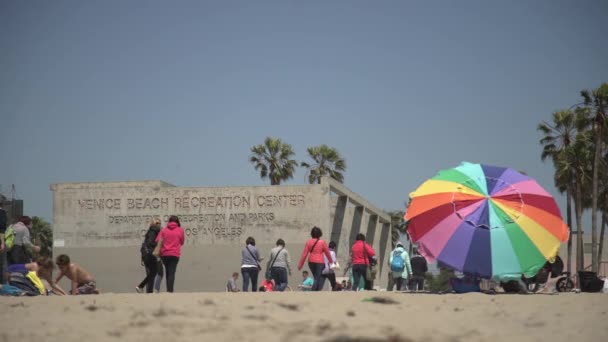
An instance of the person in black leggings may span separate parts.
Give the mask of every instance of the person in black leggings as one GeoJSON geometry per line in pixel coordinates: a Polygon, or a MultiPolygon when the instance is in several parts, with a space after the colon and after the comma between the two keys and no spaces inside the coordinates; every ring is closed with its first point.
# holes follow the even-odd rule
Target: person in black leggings
{"type": "Polygon", "coordinates": [[[157,237],[156,241],[161,243],[161,252],[160,250],[161,259],[165,267],[167,292],[174,292],[174,287],[175,275],[181,252],[181,248],[185,240],[184,232],[177,216],[171,216],[167,225],[164,229],[161,230],[157,237]]]}

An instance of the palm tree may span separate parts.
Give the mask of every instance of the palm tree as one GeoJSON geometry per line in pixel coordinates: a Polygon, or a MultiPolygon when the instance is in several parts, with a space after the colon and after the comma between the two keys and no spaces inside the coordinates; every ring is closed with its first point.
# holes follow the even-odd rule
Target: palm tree
{"type": "Polygon", "coordinates": [[[32,219],[32,238],[36,245],[40,246],[40,250],[39,255],[52,257],[53,236],[53,232],[50,224],[40,217],[34,216],[32,219]]]}
{"type": "Polygon", "coordinates": [[[399,242],[401,235],[406,232],[406,224],[403,218],[405,213],[402,211],[389,211],[388,213],[391,219],[391,246],[393,250],[397,242],[399,242]]]}
{"type": "Polygon", "coordinates": [[[594,109],[593,118],[593,127],[595,146],[593,161],[592,192],[592,271],[597,272],[599,268],[597,249],[598,245],[597,236],[597,216],[598,200],[600,159],[602,158],[603,140],[603,136],[606,131],[606,107],[608,107],[608,83],[604,83],[598,88],[590,91],[586,90],[581,91],[581,95],[584,99],[584,103],[594,109]]]}
{"type": "Polygon", "coordinates": [[[591,168],[592,154],[592,135],[588,132],[583,131],[578,133],[575,139],[569,147],[564,150],[564,153],[560,153],[555,161],[556,173],[556,180],[561,183],[571,181],[573,190],[576,223],[577,229],[577,271],[582,271],[584,268],[584,258],[582,228],[582,212],[584,208],[584,194],[590,190],[591,180],[590,176],[592,172],[591,168]]]}
{"type": "Polygon", "coordinates": [[[280,185],[281,182],[292,178],[298,161],[291,159],[295,154],[291,145],[284,142],[278,138],[266,137],[264,144],[256,145],[251,148],[252,154],[249,161],[255,165],[255,170],[259,170],[262,179],[270,178],[271,185],[280,185]]]}
{"type": "Polygon", "coordinates": [[[312,184],[316,183],[320,185],[321,177],[329,175],[332,178],[342,183],[344,179],[343,173],[346,169],[346,163],[339,153],[336,149],[323,144],[319,146],[309,147],[307,151],[310,157],[314,162],[312,165],[305,162],[301,162],[301,166],[307,169],[308,182],[312,184]]]}
{"type": "MultiPolygon", "coordinates": [[[[603,250],[605,239],[605,233],[606,225],[608,225],[608,152],[606,152],[602,159],[601,164],[599,181],[598,202],[598,208],[601,215],[600,236],[599,240],[598,253],[598,260],[601,267],[602,260],[603,250]]],[[[608,145],[608,135],[605,135],[604,143],[608,145]]]]}
{"type": "MultiPolygon", "coordinates": [[[[566,149],[571,145],[575,138],[577,130],[575,116],[573,112],[569,110],[559,111],[553,113],[553,123],[544,122],[538,125],[537,130],[543,134],[543,138],[539,141],[543,148],[541,155],[541,160],[545,162],[548,157],[556,164],[560,154],[564,154],[566,149]]],[[[571,206],[572,198],[572,185],[573,173],[571,169],[567,169],[558,175],[556,169],[555,181],[557,186],[561,193],[566,192],[567,212],[567,224],[570,230],[567,248],[567,271],[571,271],[572,233],[572,210],[571,206]]]]}

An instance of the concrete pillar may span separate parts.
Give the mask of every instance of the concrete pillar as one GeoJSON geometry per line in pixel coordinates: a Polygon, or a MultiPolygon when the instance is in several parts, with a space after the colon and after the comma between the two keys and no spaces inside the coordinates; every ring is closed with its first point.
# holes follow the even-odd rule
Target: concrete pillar
{"type": "Polygon", "coordinates": [[[387,222],[382,223],[382,227],[380,237],[378,252],[379,257],[378,261],[379,265],[379,274],[377,278],[379,279],[379,285],[384,288],[387,286],[387,282],[388,280],[387,276],[390,271],[388,264],[389,257],[391,250],[391,245],[390,241],[391,237],[391,224],[387,222]]]}
{"type": "Polygon", "coordinates": [[[348,253],[348,249],[340,248],[340,243],[342,235],[342,231],[347,202],[348,202],[348,198],[345,196],[338,196],[334,213],[331,234],[328,242],[333,241],[337,243],[336,250],[337,255],[339,255],[339,252],[348,253]]]}

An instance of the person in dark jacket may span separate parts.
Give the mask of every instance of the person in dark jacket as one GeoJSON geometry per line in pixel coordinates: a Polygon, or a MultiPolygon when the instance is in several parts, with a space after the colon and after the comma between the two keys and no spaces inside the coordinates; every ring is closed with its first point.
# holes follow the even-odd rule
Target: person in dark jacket
{"type": "Polygon", "coordinates": [[[146,270],[146,276],[136,288],[137,293],[143,292],[144,285],[146,287],[146,293],[152,293],[156,276],[159,268],[159,260],[152,254],[157,244],[156,240],[161,228],[161,220],[157,218],[151,222],[141,247],[141,252],[142,262],[146,270]]]}
{"type": "Polygon", "coordinates": [[[410,291],[422,291],[424,287],[425,274],[428,270],[427,262],[425,258],[419,254],[418,250],[416,249],[413,256],[410,261],[412,270],[412,276],[409,282],[410,291]]]}

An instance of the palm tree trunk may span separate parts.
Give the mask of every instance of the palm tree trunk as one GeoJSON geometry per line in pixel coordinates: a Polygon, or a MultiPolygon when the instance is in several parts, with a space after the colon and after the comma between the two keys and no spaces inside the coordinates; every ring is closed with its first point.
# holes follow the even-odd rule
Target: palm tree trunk
{"type": "Polygon", "coordinates": [[[606,226],[608,223],[608,215],[605,211],[602,214],[602,220],[600,236],[598,251],[598,257],[600,265],[603,260],[602,259],[603,250],[604,242],[604,235],[606,226]]]}
{"type": "Polygon", "coordinates": [[[571,210],[572,212],[571,204],[572,200],[571,187],[572,186],[568,185],[566,190],[567,210],[567,223],[569,231],[569,237],[567,245],[567,272],[571,272],[572,246],[572,215],[571,210]]]}
{"type": "Polygon", "coordinates": [[[598,272],[599,267],[597,249],[598,245],[597,234],[597,216],[598,194],[599,172],[599,161],[601,157],[602,143],[602,130],[600,124],[596,123],[595,152],[593,169],[592,188],[592,233],[591,239],[592,247],[592,272],[598,272]]]}
{"type": "Polygon", "coordinates": [[[577,264],[577,271],[584,271],[584,250],[582,224],[582,194],[580,182],[577,182],[576,187],[575,206],[575,210],[577,230],[577,254],[576,258],[577,264]]]}

